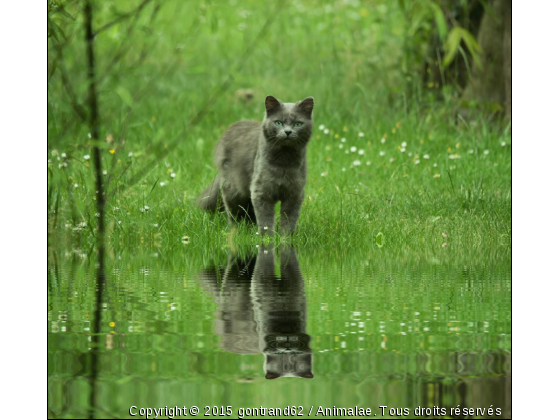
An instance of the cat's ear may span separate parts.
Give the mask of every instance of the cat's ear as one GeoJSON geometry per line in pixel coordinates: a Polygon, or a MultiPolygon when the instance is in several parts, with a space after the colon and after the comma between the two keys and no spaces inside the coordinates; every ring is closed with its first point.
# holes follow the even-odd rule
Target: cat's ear
{"type": "Polygon", "coordinates": [[[265,376],[265,379],[270,380],[276,379],[281,377],[281,375],[275,373],[267,372],[265,376]]]}
{"type": "Polygon", "coordinates": [[[280,109],[282,105],[282,103],[274,97],[272,96],[267,96],[265,100],[265,104],[267,116],[271,115],[280,109]]]}
{"type": "Polygon", "coordinates": [[[297,105],[298,110],[303,113],[306,117],[310,118],[312,117],[312,113],[314,106],[314,99],[313,97],[309,97],[299,102],[297,105]]]}

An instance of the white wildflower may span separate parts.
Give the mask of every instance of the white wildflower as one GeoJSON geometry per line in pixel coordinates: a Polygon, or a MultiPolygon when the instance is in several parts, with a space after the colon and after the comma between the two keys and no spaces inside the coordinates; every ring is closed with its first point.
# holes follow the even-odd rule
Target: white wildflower
{"type": "Polygon", "coordinates": [[[428,159],[431,157],[427,154],[425,154],[424,153],[423,158],[427,160],[428,159]]]}
{"type": "Polygon", "coordinates": [[[366,135],[362,132],[361,132],[357,135],[362,138],[366,135]]]}
{"type": "Polygon", "coordinates": [[[359,166],[361,165],[361,161],[359,160],[355,160],[353,163],[354,166],[359,166]]]}
{"type": "Polygon", "coordinates": [[[354,153],[357,151],[357,147],[353,146],[350,148],[350,150],[353,154],[354,153]]]}
{"type": "Polygon", "coordinates": [[[360,149],[358,153],[363,156],[365,154],[365,150],[364,149],[360,149]]]}
{"type": "Polygon", "coordinates": [[[386,155],[386,152],[384,151],[380,151],[379,155],[382,157],[386,155]]]}
{"type": "Polygon", "coordinates": [[[88,154],[89,155],[84,155],[84,160],[89,160],[90,159],[90,155],[88,154]]]}

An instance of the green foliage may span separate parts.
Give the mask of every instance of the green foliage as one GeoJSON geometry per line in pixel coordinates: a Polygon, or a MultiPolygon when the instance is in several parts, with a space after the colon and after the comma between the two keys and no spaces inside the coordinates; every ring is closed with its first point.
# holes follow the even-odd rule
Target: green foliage
{"type": "MultiPolygon", "coordinates": [[[[103,404],[96,415],[122,417],[130,405],[158,407],[195,404],[280,407],[287,404],[361,406],[366,395],[386,395],[392,405],[431,404],[434,386],[460,388],[496,404],[488,386],[501,390],[511,347],[510,291],[511,287],[511,133],[483,118],[468,124],[449,111],[457,92],[451,83],[438,98],[423,82],[424,62],[434,36],[440,46],[453,40],[460,55],[463,44],[470,54],[478,51],[460,25],[448,23],[447,1],[375,1],[266,1],[147,2],[141,14],[132,13],[143,1],[94,1],[99,98],[102,140],[96,144],[101,150],[107,199],[106,218],[107,285],[102,298],[99,374],[95,387],[103,404]],[[315,96],[315,133],[308,150],[309,176],[304,206],[297,233],[291,238],[273,237],[272,244],[288,241],[298,249],[308,297],[308,332],[313,338],[315,381],[263,381],[261,355],[237,355],[222,350],[215,329],[217,305],[197,277],[204,267],[225,266],[230,256],[251,256],[261,242],[253,225],[228,226],[226,216],[199,211],[194,198],[216,178],[212,149],[227,126],[237,120],[263,118],[263,98],[270,93],[286,101],[315,96]],[[220,94],[197,125],[188,124],[216,92],[220,94]],[[409,399],[411,388],[430,401],[409,399]],[[273,18],[264,37],[260,31],[272,13],[273,18]]],[[[97,215],[91,139],[81,112],[87,87],[80,2],[48,2],[48,241],[49,417],[87,416],[88,358],[91,354],[91,328],[97,289],[94,277],[97,215]]],[[[462,404],[462,394],[446,393],[446,404],[462,404]]]]}
{"type": "MultiPolygon", "coordinates": [[[[226,3],[195,5],[189,2],[166,2],[158,9],[151,2],[137,20],[122,20],[96,36],[102,130],[102,156],[108,188],[107,223],[109,245],[181,249],[183,234],[191,237],[189,248],[253,247],[256,242],[254,227],[242,225],[232,238],[225,216],[201,213],[194,205],[194,198],[216,177],[211,152],[226,126],[240,119],[262,119],[262,98],[271,93],[286,101],[313,95],[317,103],[315,135],[309,147],[309,186],[295,243],[327,249],[336,244],[346,249],[377,246],[377,232],[384,232],[384,249],[427,248],[435,251],[441,244],[439,230],[452,230],[457,247],[510,246],[510,134],[482,120],[466,127],[447,112],[447,104],[434,102],[428,91],[417,90],[409,96],[403,74],[394,67],[404,53],[398,47],[406,37],[406,22],[397,3],[362,4],[282,3],[283,13],[276,14],[268,36],[257,45],[229,89],[213,104],[204,119],[192,128],[187,123],[219,87],[257,35],[272,9],[264,2],[245,3],[243,8],[226,3]],[[254,99],[237,98],[236,91],[250,89],[254,99]],[[484,195],[471,190],[484,178],[484,195]],[[218,30],[214,28],[208,16],[216,16],[218,30]],[[169,153],[154,164],[155,155],[169,153]],[[440,216],[437,224],[426,222],[440,216]],[[309,19],[296,19],[304,13],[309,19]],[[330,132],[318,129],[323,124],[330,132]]],[[[49,41],[49,57],[48,134],[51,242],[63,246],[93,244],[96,221],[94,182],[88,130],[75,113],[63,76],[65,72],[79,102],[84,98],[86,86],[82,35],[80,25],[66,18],[65,32],[73,34],[69,43],[49,41]],[[57,45],[63,45],[63,55],[57,54],[57,45]]],[[[96,29],[115,19],[112,6],[130,12],[138,3],[98,3],[96,29]]],[[[435,19],[435,4],[424,9],[435,19]]],[[[446,37],[453,37],[458,28],[452,28],[446,37]]],[[[71,13],[80,20],[78,8],[71,13]]]]}
{"type": "Polygon", "coordinates": [[[116,92],[126,105],[130,107],[133,105],[133,101],[132,97],[130,93],[127,89],[122,86],[118,86],[115,90],[116,90],[116,92]]]}
{"type": "Polygon", "coordinates": [[[443,42],[446,38],[448,31],[448,25],[442,8],[438,2],[430,0],[420,2],[418,1],[403,1],[400,1],[401,8],[406,15],[411,18],[412,23],[408,30],[409,36],[421,36],[419,32],[424,31],[429,35],[425,38],[429,37],[434,29],[434,23],[440,40],[443,42]]]}
{"type": "Polygon", "coordinates": [[[446,67],[450,65],[458,53],[461,47],[461,41],[465,44],[469,53],[478,67],[482,68],[480,57],[482,50],[475,38],[471,33],[462,27],[456,26],[450,32],[446,40],[445,47],[446,53],[442,64],[446,67]]]}

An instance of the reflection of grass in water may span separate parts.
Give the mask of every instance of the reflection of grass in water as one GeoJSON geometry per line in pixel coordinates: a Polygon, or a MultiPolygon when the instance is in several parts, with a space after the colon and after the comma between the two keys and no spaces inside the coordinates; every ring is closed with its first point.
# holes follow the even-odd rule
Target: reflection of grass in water
{"type": "MultiPolygon", "coordinates": [[[[509,349],[511,273],[509,254],[503,255],[499,253],[472,254],[465,258],[449,258],[444,255],[438,259],[414,253],[398,255],[384,252],[360,253],[344,256],[342,267],[335,255],[325,255],[304,249],[297,253],[306,285],[309,318],[308,327],[315,337],[323,335],[324,339],[314,340],[313,349],[345,350],[341,345],[346,335],[348,349],[357,350],[360,346],[369,351],[438,351],[452,348],[475,350],[509,349]],[[382,340],[371,342],[371,334],[380,334],[379,321],[385,321],[386,335],[395,339],[385,340],[385,347],[380,344],[382,340]],[[492,340],[482,342],[470,339],[484,333],[492,340]],[[360,335],[368,336],[368,344],[361,346],[358,339],[360,335]]],[[[108,305],[102,316],[102,331],[126,334],[130,332],[161,332],[170,326],[179,327],[182,333],[198,333],[202,325],[196,322],[176,323],[182,320],[197,319],[197,315],[215,311],[213,300],[203,289],[197,277],[204,267],[226,267],[229,255],[224,251],[188,254],[182,252],[138,254],[124,250],[106,260],[107,288],[104,300],[108,305]],[[127,322],[128,316],[134,318],[132,325],[127,322]]],[[[95,291],[89,280],[96,273],[93,259],[74,252],[50,254],[48,276],[50,289],[49,302],[50,314],[72,313],[72,319],[66,319],[67,332],[83,332],[91,309],[87,304],[94,301],[95,291]]],[[[50,320],[60,327],[59,318],[50,320]]]]}
{"type": "MultiPolygon", "coordinates": [[[[242,225],[229,242],[226,218],[203,213],[194,208],[194,197],[215,179],[211,150],[228,124],[244,118],[261,119],[263,112],[262,98],[268,93],[290,102],[312,94],[316,100],[316,129],[309,147],[309,178],[307,195],[297,234],[292,240],[296,245],[337,250],[371,248],[382,244],[384,249],[429,249],[438,256],[443,245],[446,252],[455,254],[482,247],[509,249],[511,237],[510,135],[483,121],[468,127],[436,103],[434,93],[409,88],[400,70],[402,34],[386,28],[403,28],[406,24],[396,5],[386,4],[362,14],[362,6],[342,3],[334,13],[314,4],[287,2],[268,36],[255,51],[230,89],[212,108],[210,114],[183,139],[181,145],[134,187],[125,189],[126,182],[159,151],[164,150],[183,129],[183,122],[189,119],[227,75],[230,68],[259,29],[268,10],[267,2],[252,2],[234,6],[225,1],[214,7],[186,2],[164,3],[151,32],[135,31],[129,36],[133,47],[122,57],[122,66],[133,63],[145,43],[151,46],[145,63],[131,72],[125,72],[116,80],[105,77],[100,85],[103,128],[105,136],[104,167],[110,170],[112,159],[118,151],[111,191],[115,191],[107,205],[108,242],[115,248],[126,246],[148,249],[184,248],[184,252],[199,252],[211,246],[219,249],[232,243],[244,250],[256,245],[255,227],[242,225]],[[134,92],[150,77],[156,75],[176,58],[179,63],[163,76],[156,77],[149,92],[132,108],[123,144],[118,141],[127,114],[122,92],[134,92]],[[253,100],[245,93],[235,91],[251,87],[253,100]],[[182,236],[189,235],[188,244],[183,245],[182,236]],[[186,27],[193,29],[186,39],[186,27]]],[[[76,244],[83,248],[91,244],[96,218],[92,166],[89,161],[88,133],[73,124],[71,110],[55,77],[49,89],[49,99],[56,107],[49,107],[49,169],[48,198],[51,211],[52,247],[76,244]]],[[[108,65],[125,29],[117,25],[97,37],[100,73],[108,65]]],[[[68,46],[79,58],[82,44],[68,46]]],[[[75,70],[76,84],[84,72],[75,70]]]]}
{"type": "MultiPolygon", "coordinates": [[[[441,403],[437,398],[445,398],[448,405],[468,404],[460,399],[480,395],[469,406],[503,406],[506,374],[509,370],[511,342],[511,274],[508,254],[502,255],[499,251],[455,256],[442,252],[439,258],[416,252],[355,252],[344,257],[342,272],[335,254],[325,255],[303,247],[298,254],[306,286],[307,306],[307,332],[311,337],[315,380],[309,386],[297,381],[282,381],[277,385],[264,384],[262,354],[242,355],[221,351],[215,329],[217,304],[196,277],[204,267],[227,265],[227,252],[210,250],[186,254],[181,251],[157,254],[120,250],[107,260],[107,287],[101,321],[102,328],[99,385],[104,409],[115,412],[150,398],[160,405],[201,404],[202,396],[212,396],[212,402],[236,403],[237,407],[301,403],[308,405],[367,406],[371,395],[379,395],[379,405],[391,404],[408,407],[411,387],[418,391],[414,404],[441,403]]],[[[95,292],[91,279],[95,272],[95,262],[78,252],[50,254],[49,279],[49,332],[57,333],[49,335],[49,407],[59,413],[61,409],[57,402],[62,395],[79,395],[80,377],[74,377],[81,355],[90,347],[87,331],[95,292]]],[[[82,405],[78,398],[69,398],[66,410],[77,413],[82,405]]]]}

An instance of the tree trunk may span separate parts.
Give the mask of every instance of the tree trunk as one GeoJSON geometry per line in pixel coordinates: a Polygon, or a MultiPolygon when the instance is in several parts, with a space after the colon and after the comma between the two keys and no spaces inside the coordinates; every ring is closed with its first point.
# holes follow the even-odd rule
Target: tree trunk
{"type": "Polygon", "coordinates": [[[503,43],[504,51],[504,71],[505,93],[505,117],[507,121],[511,121],[512,105],[512,6],[511,1],[507,1],[505,7],[504,16],[505,22],[504,39],[503,43]]]}
{"type": "Polygon", "coordinates": [[[511,110],[511,0],[492,0],[489,5],[494,13],[485,12],[477,37],[477,41],[482,49],[481,59],[482,68],[473,63],[468,84],[462,95],[462,106],[470,108],[474,105],[485,114],[505,113],[508,118],[511,110]]]}

